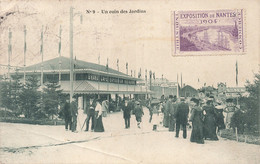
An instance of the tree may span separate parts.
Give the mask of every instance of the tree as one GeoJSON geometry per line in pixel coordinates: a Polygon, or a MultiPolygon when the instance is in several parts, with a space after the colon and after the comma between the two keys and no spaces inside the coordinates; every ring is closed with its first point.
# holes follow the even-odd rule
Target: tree
{"type": "Polygon", "coordinates": [[[260,87],[260,73],[256,74],[255,75],[254,82],[252,83],[248,81],[247,81],[245,86],[247,91],[249,92],[249,96],[247,97],[240,97],[239,101],[241,110],[236,112],[235,113],[232,118],[231,123],[232,123],[234,127],[238,127],[238,130],[241,131],[244,129],[250,132],[254,133],[258,133],[259,136],[260,124],[259,120],[260,121],[259,117],[260,113],[260,87]],[[243,125],[240,124],[243,122],[243,125]]]}
{"type": "Polygon", "coordinates": [[[11,109],[15,114],[17,116],[21,114],[20,106],[19,95],[23,87],[23,86],[20,81],[21,77],[17,72],[16,72],[14,76],[12,76],[11,87],[11,98],[10,96],[12,104],[11,105],[11,109]]]}
{"type": "Polygon", "coordinates": [[[39,87],[38,83],[39,81],[36,75],[31,75],[33,76],[27,76],[26,84],[25,84],[24,88],[22,88],[21,92],[19,95],[20,107],[22,112],[25,116],[27,118],[31,118],[35,117],[40,110],[40,103],[41,93],[38,91],[39,87]]]}
{"type": "Polygon", "coordinates": [[[251,131],[255,131],[260,130],[260,124],[259,120],[260,108],[260,73],[256,74],[255,75],[254,81],[255,82],[251,83],[248,81],[247,80],[246,89],[249,93],[249,97],[244,99],[243,103],[245,103],[246,109],[245,118],[246,116],[246,122],[247,128],[251,131]]]}
{"type": "Polygon", "coordinates": [[[12,76],[12,80],[5,81],[1,81],[0,86],[0,97],[1,107],[3,107],[12,111],[15,115],[19,115],[20,114],[19,105],[19,99],[18,101],[19,94],[22,88],[22,84],[20,82],[20,76],[19,76],[16,71],[16,74],[12,76]]]}
{"type": "Polygon", "coordinates": [[[1,81],[0,86],[0,99],[1,107],[9,109],[11,108],[10,105],[12,104],[11,101],[10,94],[11,96],[11,87],[9,82],[5,81],[1,81]]]}
{"type": "Polygon", "coordinates": [[[43,105],[44,111],[49,118],[53,119],[53,116],[58,114],[58,107],[61,103],[62,99],[62,90],[59,89],[60,87],[61,86],[56,83],[58,82],[51,82],[46,84],[46,88],[43,89],[43,105]]]}

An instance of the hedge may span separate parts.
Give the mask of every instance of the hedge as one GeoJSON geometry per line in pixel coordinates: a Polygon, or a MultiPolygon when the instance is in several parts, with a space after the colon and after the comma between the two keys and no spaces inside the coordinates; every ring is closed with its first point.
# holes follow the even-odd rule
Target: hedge
{"type": "Polygon", "coordinates": [[[9,117],[3,118],[5,117],[0,117],[0,122],[16,123],[29,124],[45,125],[63,125],[65,124],[64,120],[54,120],[44,119],[40,119],[34,120],[36,119],[21,118],[9,117]]]}

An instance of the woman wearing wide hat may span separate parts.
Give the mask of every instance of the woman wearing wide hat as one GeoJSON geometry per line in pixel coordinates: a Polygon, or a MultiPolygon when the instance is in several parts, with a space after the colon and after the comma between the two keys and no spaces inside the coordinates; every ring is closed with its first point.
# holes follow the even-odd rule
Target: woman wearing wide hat
{"type": "Polygon", "coordinates": [[[191,106],[192,110],[191,112],[191,116],[189,120],[190,121],[192,122],[192,130],[190,140],[192,142],[201,143],[199,144],[204,144],[203,129],[203,119],[202,121],[203,116],[202,109],[199,105],[199,100],[195,98],[192,98],[190,101],[191,106]]]}
{"type": "Polygon", "coordinates": [[[207,105],[203,107],[203,112],[205,113],[204,124],[204,130],[203,128],[204,138],[207,139],[214,140],[218,140],[218,138],[216,134],[216,115],[215,110],[216,110],[212,103],[214,102],[212,100],[208,100],[206,104],[207,105]]]}

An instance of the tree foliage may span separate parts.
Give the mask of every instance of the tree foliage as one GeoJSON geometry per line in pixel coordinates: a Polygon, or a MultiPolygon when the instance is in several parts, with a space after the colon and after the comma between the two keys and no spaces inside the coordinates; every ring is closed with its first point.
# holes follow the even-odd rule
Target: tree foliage
{"type": "Polygon", "coordinates": [[[0,86],[0,99],[1,107],[9,109],[11,109],[10,105],[12,104],[11,101],[11,87],[9,82],[7,81],[1,81],[0,86]]]}
{"type": "Polygon", "coordinates": [[[1,81],[0,86],[0,101],[1,107],[11,110],[15,115],[19,115],[20,113],[19,107],[20,101],[19,103],[19,98],[18,98],[22,88],[23,87],[19,79],[20,79],[20,77],[16,72],[16,74],[12,76],[12,80],[9,80],[1,81]]]}
{"type": "Polygon", "coordinates": [[[16,116],[23,114],[26,118],[40,119],[39,118],[53,118],[54,116],[59,114],[58,107],[63,105],[66,100],[67,95],[62,94],[62,90],[58,89],[61,87],[56,83],[58,82],[51,81],[45,83],[45,87],[40,90],[39,79],[38,81],[37,75],[27,75],[26,82],[24,85],[20,82],[21,77],[17,73],[12,76],[12,80],[4,81],[0,81],[0,107],[4,108],[16,116]]]}
{"type": "Polygon", "coordinates": [[[45,88],[43,90],[43,101],[44,111],[50,119],[50,116],[53,120],[53,116],[58,114],[58,108],[60,104],[61,106],[62,94],[62,90],[58,89],[61,87],[55,82],[49,82],[51,83],[47,83],[45,88]]]}
{"type": "Polygon", "coordinates": [[[260,73],[256,74],[255,73],[255,77],[253,83],[247,81],[245,86],[247,91],[249,92],[249,96],[247,97],[241,97],[239,100],[241,110],[236,112],[235,113],[232,118],[231,122],[234,126],[239,128],[239,131],[244,132],[244,128],[247,132],[254,133],[255,133],[259,134],[260,126],[260,117],[259,119],[260,111],[260,96],[259,92],[260,88],[260,73]]]}
{"type": "Polygon", "coordinates": [[[20,77],[17,73],[17,71],[13,77],[12,76],[11,89],[11,101],[12,103],[10,108],[15,114],[16,115],[20,115],[21,113],[20,107],[20,103],[21,103],[19,99],[19,96],[22,90],[23,86],[21,82],[20,83],[21,75],[20,77]]]}
{"type": "Polygon", "coordinates": [[[19,96],[20,106],[22,112],[26,118],[32,118],[36,116],[37,116],[38,113],[40,108],[40,104],[41,94],[39,90],[39,85],[38,83],[39,81],[35,75],[31,75],[33,76],[28,76],[25,84],[19,96]]]}

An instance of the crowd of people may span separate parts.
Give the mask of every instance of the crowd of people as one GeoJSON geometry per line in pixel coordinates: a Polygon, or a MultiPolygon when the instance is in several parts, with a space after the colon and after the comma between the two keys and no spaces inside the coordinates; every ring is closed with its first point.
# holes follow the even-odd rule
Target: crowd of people
{"type": "MultiPolygon", "coordinates": [[[[171,132],[175,132],[175,137],[178,138],[181,129],[183,131],[182,135],[184,139],[187,138],[187,126],[192,128],[190,140],[192,142],[203,144],[205,139],[214,140],[218,140],[217,131],[225,128],[224,120],[223,109],[218,109],[213,103],[213,99],[208,99],[205,101],[196,98],[192,98],[187,101],[183,96],[179,99],[175,96],[170,95],[167,99],[150,99],[144,104],[149,110],[149,121],[152,125],[152,129],[155,131],[158,131],[158,126],[163,126],[171,132]]],[[[89,131],[89,127],[91,123],[90,130],[96,132],[105,132],[104,126],[102,121],[102,117],[106,117],[109,110],[109,103],[106,99],[102,101],[99,99],[90,98],[89,101],[85,107],[84,113],[87,114],[85,121],[82,128],[85,126],[85,131],[89,131]]],[[[125,129],[129,129],[130,125],[131,115],[135,116],[137,127],[141,129],[142,117],[144,114],[143,108],[140,101],[134,99],[124,98],[120,106],[123,113],[123,117],[125,125],[125,129]]],[[[63,107],[63,111],[65,122],[65,129],[73,132],[77,132],[77,120],[78,110],[76,102],[73,100],[70,104],[67,100],[63,107]]]]}
{"type": "MultiPolygon", "coordinates": [[[[105,132],[102,120],[102,116],[106,116],[107,115],[108,105],[106,100],[102,102],[100,101],[102,100],[98,99],[90,98],[90,100],[85,109],[84,112],[87,116],[83,125],[82,129],[86,123],[86,126],[85,131],[89,131],[89,126],[91,122],[91,131],[98,132],[105,132]]],[[[70,104],[68,100],[67,100],[64,105],[62,111],[65,122],[65,128],[66,130],[70,130],[73,132],[77,132],[77,122],[78,110],[78,106],[75,99],[71,102],[70,104]]]]}
{"type": "Polygon", "coordinates": [[[65,122],[65,129],[67,130],[71,130],[72,132],[76,132],[77,124],[77,119],[78,111],[77,106],[75,100],[73,100],[70,104],[68,99],[67,101],[66,99],[66,101],[62,110],[63,115],[65,122]]]}
{"type": "MultiPolygon", "coordinates": [[[[167,128],[172,132],[176,130],[175,137],[178,138],[181,128],[183,131],[183,139],[187,138],[187,126],[191,124],[192,130],[190,140],[192,142],[203,144],[205,139],[214,140],[219,140],[216,133],[220,130],[225,128],[224,120],[223,109],[218,109],[213,103],[213,99],[210,98],[206,100],[202,100],[195,98],[191,98],[188,102],[183,96],[179,99],[175,96],[170,95],[168,99],[162,101],[157,105],[153,103],[152,99],[147,107],[148,107],[150,111],[150,115],[152,116],[156,108],[158,109],[156,113],[163,113],[163,117],[161,122],[163,126],[167,128]]],[[[159,124],[153,126],[153,130],[157,130],[154,127],[158,126],[159,124]]],[[[150,123],[152,117],[150,117],[150,123]]]]}

